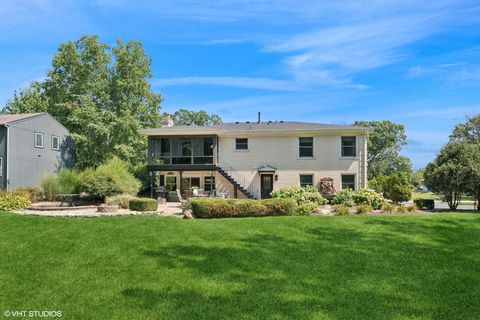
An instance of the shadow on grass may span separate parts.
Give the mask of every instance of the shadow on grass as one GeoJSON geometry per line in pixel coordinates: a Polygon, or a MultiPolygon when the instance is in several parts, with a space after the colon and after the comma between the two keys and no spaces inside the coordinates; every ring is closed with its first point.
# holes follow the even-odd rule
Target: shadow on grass
{"type": "Polygon", "coordinates": [[[371,218],[358,225],[362,229],[342,228],[322,225],[305,229],[305,237],[299,239],[273,234],[254,234],[235,241],[212,240],[202,245],[191,244],[166,246],[156,250],[143,250],[143,255],[154,260],[160,270],[184,272],[173,284],[156,285],[151,288],[125,288],[122,293],[127,301],[142,308],[169,311],[175,318],[186,319],[198,318],[211,319],[238,318],[355,318],[375,319],[398,318],[470,318],[477,315],[479,305],[476,292],[480,259],[474,253],[478,248],[478,229],[450,219],[438,219],[432,223],[383,218],[371,218]]]}

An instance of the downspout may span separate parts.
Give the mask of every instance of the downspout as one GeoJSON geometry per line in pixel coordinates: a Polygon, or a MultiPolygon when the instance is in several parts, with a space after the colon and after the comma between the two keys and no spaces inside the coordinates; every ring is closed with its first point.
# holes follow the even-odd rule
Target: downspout
{"type": "Polygon", "coordinates": [[[9,144],[10,146],[9,139],[9,135],[10,137],[9,130],[9,125],[7,124],[5,124],[5,126],[7,130],[6,141],[6,145],[5,164],[5,188],[8,192],[9,178],[9,172],[8,168],[9,162],[9,144]]]}

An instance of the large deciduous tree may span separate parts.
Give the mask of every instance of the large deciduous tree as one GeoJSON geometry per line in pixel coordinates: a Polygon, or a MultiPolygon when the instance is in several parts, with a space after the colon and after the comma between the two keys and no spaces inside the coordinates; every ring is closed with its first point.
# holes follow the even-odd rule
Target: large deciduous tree
{"type": "Polygon", "coordinates": [[[222,123],[221,117],[215,114],[209,115],[206,111],[202,110],[198,111],[198,112],[190,110],[184,109],[180,109],[174,113],[172,117],[176,125],[197,125],[202,126],[218,124],[222,123]]]}
{"type": "Polygon", "coordinates": [[[97,166],[113,156],[134,163],[143,162],[145,154],[146,140],[139,132],[140,128],[159,126],[161,95],[152,92],[148,80],[152,75],[150,66],[152,60],[146,55],[142,43],[135,41],[124,42],[119,39],[114,47],[100,42],[97,36],[84,36],[77,41],[61,44],[53,58],[52,65],[44,81],[32,83],[30,87],[13,96],[13,100],[9,101],[2,112],[7,113],[38,112],[45,111],[51,114],[72,132],[77,146],[77,166],[82,167],[97,166]]]}
{"type": "Polygon", "coordinates": [[[452,210],[456,210],[461,199],[462,194],[466,192],[470,192],[474,189],[478,190],[478,184],[475,189],[475,183],[479,182],[478,178],[480,173],[479,165],[480,163],[480,153],[478,145],[464,142],[450,142],[442,148],[435,160],[427,165],[424,175],[425,183],[430,190],[443,193],[448,204],[452,210]]]}
{"type": "Polygon", "coordinates": [[[409,175],[412,171],[412,165],[410,159],[404,156],[399,155],[402,146],[406,144],[406,139],[405,128],[403,125],[394,123],[390,121],[356,121],[354,125],[366,127],[372,129],[369,135],[368,146],[368,178],[371,179],[383,175],[389,175],[395,172],[403,172],[409,175]]]}
{"type": "Polygon", "coordinates": [[[467,121],[465,123],[457,124],[454,129],[450,137],[451,141],[463,141],[471,143],[480,143],[480,113],[470,117],[467,117],[467,121]]]}

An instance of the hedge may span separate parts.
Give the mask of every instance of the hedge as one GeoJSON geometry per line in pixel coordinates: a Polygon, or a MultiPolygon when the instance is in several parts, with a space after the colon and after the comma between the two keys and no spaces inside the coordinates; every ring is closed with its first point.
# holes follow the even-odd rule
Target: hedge
{"type": "Polygon", "coordinates": [[[430,210],[434,209],[434,200],[432,199],[416,199],[415,198],[414,203],[419,209],[425,209],[430,210]]]}
{"type": "Polygon", "coordinates": [[[134,198],[136,199],[131,199],[129,202],[129,209],[135,211],[156,211],[158,208],[158,201],[154,199],[146,198],[134,198]]]}
{"type": "Polygon", "coordinates": [[[278,198],[261,200],[239,199],[228,199],[206,198],[199,199],[192,199],[190,202],[192,213],[196,218],[214,218],[237,217],[275,216],[296,215],[297,204],[295,200],[291,199],[284,199],[278,198]]]}

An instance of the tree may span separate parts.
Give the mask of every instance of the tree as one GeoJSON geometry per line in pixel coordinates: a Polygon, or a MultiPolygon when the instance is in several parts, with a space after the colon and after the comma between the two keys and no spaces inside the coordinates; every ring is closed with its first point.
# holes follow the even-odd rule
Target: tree
{"type": "Polygon", "coordinates": [[[450,142],[442,148],[435,160],[427,165],[424,175],[426,185],[434,192],[442,192],[451,210],[456,210],[460,201],[462,194],[472,190],[472,179],[475,175],[476,168],[478,169],[480,158],[477,153],[479,149],[477,145],[464,142],[450,142]]]}
{"type": "Polygon", "coordinates": [[[396,203],[407,201],[411,199],[412,191],[412,186],[410,183],[408,174],[403,172],[396,172],[388,176],[384,176],[382,175],[372,179],[369,183],[369,187],[383,194],[385,198],[389,199],[396,203]]]}
{"type": "Polygon", "coordinates": [[[371,179],[380,175],[389,175],[397,171],[408,173],[412,172],[410,160],[406,157],[398,155],[402,147],[402,146],[406,144],[406,137],[404,125],[394,123],[390,121],[356,121],[353,125],[366,127],[372,129],[372,131],[369,135],[368,146],[368,155],[367,159],[368,163],[368,178],[371,179]]]}
{"type": "Polygon", "coordinates": [[[8,102],[3,112],[8,113],[35,112],[45,111],[50,113],[72,133],[77,146],[77,165],[82,168],[91,166],[95,167],[114,156],[134,164],[145,160],[146,139],[139,132],[140,128],[160,126],[160,104],[162,100],[160,95],[152,92],[147,79],[152,77],[150,66],[152,60],[146,55],[142,43],[135,41],[124,42],[119,39],[114,47],[100,42],[97,36],[84,36],[77,41],[61,44],[52,61],[52,66],[44,81],[32,83],[29,88],[14,95],[13,100],[8,102]]]}
{"type": "Polygon", "coordinates": [[[463,141],[473,143],[480,143],[480,113],[471,117],[467,117],[466,123],[458,124],[455,127],[450,137],[451,141],[463,141]]]}
{"type": "Polygon", "coordinates": [[[411,174],[410,179],[411,184],[416,188],[422,188],[424,184],[424,176],[425,168],[421,168],[411,174]]]}
{"type": "Polygon", "coordinates": [[[215,114],[209,115],[206,111],[202,110],[197,112],[190,110],[184,109],[180,109],[174,113],[172,117],[176,125],[195,125],[202,126],[218,124],[222,123],[221,117],[215,114]]]}

